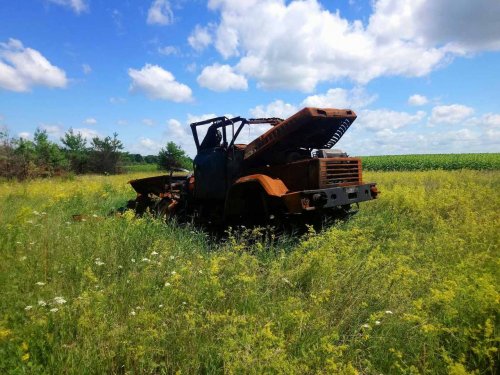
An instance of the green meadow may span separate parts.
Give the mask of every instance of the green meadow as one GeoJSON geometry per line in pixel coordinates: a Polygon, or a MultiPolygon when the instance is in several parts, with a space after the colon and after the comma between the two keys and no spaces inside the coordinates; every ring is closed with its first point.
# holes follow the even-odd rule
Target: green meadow
{"type": "Polygon", "coordinates": [[[496,170],[417,171],[365,172],[364,181],[377,182],[381,194],[377,200],[361,204],[358,215],[320,231],[277,237],[265,229],[231,231],[221,240],[215,240],[193,226],[180,226],[150,217],[135,218],[132,212],[110,217],[107,213],[135,196],[127,180],[156,173],[152,171],[115,176],[89,176],[0,183],[0,374],[112,374],[197,374],[496,374],[498,369],[500,287],[500,172],[496,170]],[[71,220],[74,214],[84,214],[82,221],[71,220]]]}

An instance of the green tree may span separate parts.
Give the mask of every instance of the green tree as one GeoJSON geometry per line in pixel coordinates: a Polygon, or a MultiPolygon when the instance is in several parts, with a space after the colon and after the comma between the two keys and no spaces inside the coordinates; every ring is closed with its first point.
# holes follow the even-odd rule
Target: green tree
{"type": "Polygon", "coordinates": [[[161,149],[158,155],[158,165],[159,169],[171,171],[178,169],[192,169],[192,161],[186,154],[184,150],[173,142],[168,142],[166,148],[161,149]]]}
{"type": "Polygon", "coordinates": [[[69,160],[72,171],[79,174],[85,173],[89,168],[88,164],[89,160],[89,153],[86,146],[87,142],[80,132],[75,134],[72,128],[70,128],[61,139],[61,141],[64,146],[64,150],[69,160]]]}
{"type": "Polygon", "coordinates": [[[68,162],[60,147],[55,143],[49,140],[47,132],[38,128],[37,128],[34,134],[34,142],[36,159],[35,162],[40,169],[41,167],[42,174],[52,175],[55,171],[60,171],[68,168],[68,162]]]}
{"type": "Polygon", "coordinates": [[[121,151],[123,148],[123,144],[118,138],[118,134],[114,133],[112,138],[108,136],[102,139],[98,137],[94,137],[91,142],[90,165],[92,172],[115,174],[120,172],[121,151]]]}

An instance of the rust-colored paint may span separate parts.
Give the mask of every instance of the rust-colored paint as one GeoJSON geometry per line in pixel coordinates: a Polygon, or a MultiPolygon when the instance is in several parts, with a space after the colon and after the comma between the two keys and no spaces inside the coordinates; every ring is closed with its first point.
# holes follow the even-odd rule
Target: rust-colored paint
{"type": "Polygon", "coordinates": [[[264,189],[268,195],[277,197],[281,197],[287,193],[288,189],[284,183],[279,179],[274,179],[268,176],[261,174],[255,174],[247,176],[237,179],[234,185],[238,184],[250,182],[258,182],[264,189]]]}

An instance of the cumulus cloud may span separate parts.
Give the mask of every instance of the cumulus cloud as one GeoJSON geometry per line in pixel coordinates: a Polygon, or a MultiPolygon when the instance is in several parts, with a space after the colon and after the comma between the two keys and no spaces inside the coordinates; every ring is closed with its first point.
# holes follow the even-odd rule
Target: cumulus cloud
{"type": "Polygon", "coordinates": [[[83,121],[84,124],[91,125],[95,125],[97,124],[97,120],[95,118],[91,117],[87,118],[83,121]]]}
{"type": "Polygon", "coordinates": [[[146,137],[141,137],[143,138],[140,138],[138,143],[141,148],[147,152],[145,153],[156,154],[160,151],[161,147],[162,149],[162,144],[156,141],[146,137]]]}
{"type": "Polygon", "coordinates": [[[334,88],[330,89],[324,94],[312,95],[305,98],[301,104],[305,107],[334,108],[344,109],[342,108],[351,108],[355,110],[366,106],[376,100],[377,96],[375,95],[368,95],[363,88],[358,87],[349,90],[341,88],[334,88]]]}
{"type": "Polygon", "coordinates": [[[73,130],[75,134],[81,134],[83,138],[87,140],[89,142],[95,137],[102,137],[102,136],[99,132],[94,129],[86,128],[74,128],[73,130]]]}
{"type": "Polygon", "coordinates": [[[259,105],[249,110],[250,114],[254,117],[259,118],[267,118],[272,117],[285,118],[289,117],[298,111],[297,107],[291,104],[285,102],[281,100],[276,100],[266,105],[259,105]]]}
{"type": "Polygon", "coordinates": [[[167,56],[172,55],[177,55],[179,52],[178,48],[174,46],[168,45],[166,46],[158,47],[158,52],[163,55],[167,56]]]}
{"type": "Polygon", "coordinates": [[[147,118],[143,118],[141,122],[145,125],[151,127],[155,125],[155,121],[153,119],[147,118]]]}
{"type": "Polygon", "coordinates": [[[143,93],[151,99],[169,100],[175,102],[188,102],[192,100],[192,91],[187,85],[177,82],[173,74],[157,65],[146,64],[142,69],[138,70],[130,68],[128,73],[132,80],[130,91],[134,93],[139,92],[143,93]]]}
{"type": "Polygon", "coordinates": [[[68,82],[65,72],[61,69],[53,65],[39,52],[31,48],[24,47],[21,41],[14,39],[10,39],[5,43],[0,43],[0,88],[17,92],[25,92],[29,91],[35,86],[42,86],[56,88],[65,88],[68,82]]]}
{"type": "Polygon", "coordinates": [[[405,112],[402,112],[384,109],[378,109],[372,110],[366,109],[358,112],[358,117],[355,124],[358,127],[372,131],[389,130],[393,130],[405,127],[409,125],[421,122],[426,116],[426,112],[422,111],[419,111],[413,114],[405,112]]]}
{"type": "Polygon", "coordinates": [[[61,125],[47,124],[41,123],[39,126],[40,129],[46,131],[48,135],[50,135],[55,138],[58,138],[64,135],[64,130],[62,126],[61,125]]]}
{"type": "Polygon", "coordinates": [[[246,90],[248,87],[247,79],[243,76],[234,72],[232,68],[228,65],[224,65],[214,64],[215,65],[208,66],[203,69],[197,80],[200,86],[207,88],[213,91],[221,92],[231,90],[246,90]]]}
{"type": "Polygon", "coordinates": [[[31,138],[31,133],[29,132],[20,132],[19,134],[18,132],[18,137],[23,139],[27,140],[31,138]]]}
{"type": "Polygon", "coordinates": [[[239,73],[256,79],[261,87],[295,89],[311,92],[319,82],[347,79],[363,84],[382,76],[397,76],[418,77],[426,75],[455,56],[482,50],[500,50],[500,29],[497,16],[500,3],[496,0],[461,1],[443,0],[376,0],[373,4],[373,11],[367,22],[342,18],[339,12],[330,12],[316,0],[294,1],[274,0],[209,0],[209,8],[220,13],[220,19],[215,28],[213,44],[223,58],[239,58],[236,68],[239,73]]]}
{"type": "Polygon", "coordinates": [[[167,25],[173,23],[173,13],[170,4],[168,0],[154,0],[151,5],[148,11],[147,20],[147,24],[167,25]]]}
{"type": "Polygon", "coordinates": [[[191,46],[191,47],[197,51],[201,51],[207,47],[212,43],[212,37],[207,27],[201,27],[200,25],[196,25],[194,29],[188,38],[188,42],[191,46]]]}
{"type": "Polygon", "coordinates": [[[47,0],[51,3],[63,6],[71,9],[77,14],[88,11],[89,8],[87,0],[47,0]]]}
{"type": "Polygon", "coordinates": [[[418,94],[414,94],[408,98],[408,104],[409,104],[413,106],[420,106],[424,105],[428,103],[428,101],[427,97],[418,94]]]}
{"type": "Polygon", "coordinates": [[[493,128],[500,128],[500,114],[490,113],[484,114],[481,120],[481,123],[488,127],[493,128]]]}
{"type": "Polygon", "coordinates": [[[469,117],[474,113],[474,109],[470,107],[464,105],[456,104],[448,105],[435,106],[432,110],[430,119],[430,123],[435,124],[455,124],[459,123],[463,121],[469,117]]]}

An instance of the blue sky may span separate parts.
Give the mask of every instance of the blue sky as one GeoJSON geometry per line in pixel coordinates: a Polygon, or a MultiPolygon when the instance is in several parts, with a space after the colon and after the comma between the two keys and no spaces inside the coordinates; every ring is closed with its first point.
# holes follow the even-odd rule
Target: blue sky
{"type": "MultiPolygon", "coordinates": [[[[117,132],[130,153],[154,154],[169,141],[175,141],[193,155],[194,147],[188,126],[189,122],[212,116],[228,114],[252,117],[272,116],[287,117],[304,106],[350,108],[357,112],[358,119],[337,146],[354,155],[454,152],[500,152],[500,0],[372,0],[318,0],[295,1],[271,0],[134,0],[24,0],[1,2],[0,10],[0,127],[7,129],[12,136],[30,138],[37,127],[45,129],[55,141],[70,127],[89,137],[117,132]]],[[[257,127],[243,135],[245,142],[266,128],[257,127]]]]}

